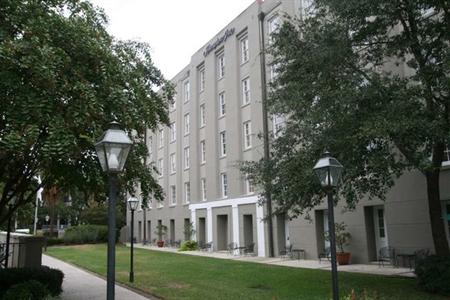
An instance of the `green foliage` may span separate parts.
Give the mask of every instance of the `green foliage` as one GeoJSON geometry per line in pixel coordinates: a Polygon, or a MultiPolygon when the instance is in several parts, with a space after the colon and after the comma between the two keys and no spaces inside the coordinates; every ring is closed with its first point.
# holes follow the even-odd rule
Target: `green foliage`
{"type": "MultiPolygon", "coordinates": [[[[340,252],[345,252],[344,250],[344,246],[348,245],[351,238],[351,234],[347,231],[347,225],[343,222],[339,223],[335,223],[335,233],[336,245],[340,252]]],[[[330,236],[329,231],[325,231],[325,238],[328,242],[330,240],[330,236]]]]}
{"type": "Polygon", "coordinates": [[[379,300],[384,298],[380,298],[377,293],[369,294],[366,289],[360,294],[359,295],[352,289],[351,293],[350,294],[343,297],[342,300],[379,300]]]}
{"type": "Polygon", "coordinates": [[[64,244],[64,239],[55,237],[48,237],[47,240],[47,246],[51,246],[64,244]]]}
{"type": "MultiPolygon", "coordinates": [[[[287,213],[293,216],[306,213],[321,202],[326,196],[311,169],[325,150],[329,150],[344,166],[343,180],[336,198],[344,200],[349,208],[354,208],[359,199],[370,198],[384,199],[398,176],[415,169],[427,177],[429,207],[440,207],[439,190],[439,174],[446,144],[450,143],[450,80],[448,71],[450,52],[448,24],[448,3],[428,0],[395,1],[349,0],[316,0],[314,13],[303,20],[288,18],[274,38],[270,52],[271,62],[279,75],[271,84],[268,108],[270,114],[287,116],[287,120],[280,136],[271,140],[271,161],[247,162],[242,168],[256,183],[273,194],[275,213],[287,213]],[[436,14],[430,17],[423,16],[426,10],[433,10],[436,14]]],[[[439,208],[432,211],[430,215],[436,251],[450,253],[439,208]]]]}
{"type": "Polygon", "coordinates": [[[184,230],[183,232],[185,236],[189,237],[189,239],[191,239],[195,233],[196,231],[193,223],[191,222],[184,224],[184,230]]]}
{"type": "Polygon", "coordinates": [[[75,244],[96,243],[100,243],[107,242],[108,238],[108,229],[106,225],[79,225],[68,228],[65,232],[63,240],[65,244],[75,244]]]}
{"type": "Polygon", "coordinates": [[[184,241],[181,245],[180,249],[177,251],[191,251],[198,250],[198,243],[196,241],[188,240],[189,241],[184,241]]]}
{"type": "Polygon", "coordinates": [[[122,193],[133,191],[138,183],[145,203],[151,196],[158,200],[163,198],[163,191],[154,178],[155,170],[144,163],[148,152],[144,138],[147,127],[152,130],[168,122],[168,103],[173,94],[173,88],[151,61],[149,45],[139,42],[115,40],[106,30],[107,18],[102,10],[96,8],[88,1],[72,0],[36,1],[14,0],[3,0],[0,4],[0,96],[0,175],[0,224],[19,207],[34,200],[38,185],[33,176],[41,175],[43,186],[57,186],[66,192],[76,188],[87,195],[93,195],[97,199],[105,199],[107,180],[98,163],[93,144],[112,120],[116,119],[126,131],[133,134],[134,146],[130,152],[124,173],[118,178],[122,193]],[[18,201],[10,210],[6,204],[13,196],[18,201]]]}
{"type": "Polygon", "coordinates": [[[429,256],[419,261],[415,269],[415,273],[417,276],[417,281],[420,287],[424,289],[425,291],[433,293],[437,293],[445,295],[450,296],[450,257],[429,256]]]}
{"type": "Polygon", "coordinates": [[[153,232],[158,236],[158,240],[164,240],[165,237],[167,233],[168,227],[165,225],[159,224],[156,226],[156,230],[153,232]]]}
{"type": "Polygon", "coordinates": [[[2,299],[5,300],[39,300],[46,299],[50,293],[47,289],[41,282],[34,280],[30,280],[25,282],[17,284],[8,289],[2,299]]]}
{"type": "Polygon", "coordinates": [[[2,298],[8,289],[18,284],[22,284],[31,280],[36,281],[40,283],[49,291],[52,296],[58,296],[62,291],[62,284],[64,275],[61,271],[56,269],[52,269],[46,266],[34,268],[20,268],[0,269],[0,299],[2,298]]]}

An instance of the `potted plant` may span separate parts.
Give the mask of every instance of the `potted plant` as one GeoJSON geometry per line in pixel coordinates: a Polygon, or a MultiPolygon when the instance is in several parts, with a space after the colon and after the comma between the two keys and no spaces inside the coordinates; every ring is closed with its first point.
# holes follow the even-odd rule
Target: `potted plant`
{"type": "MultiPolygon", "coordinates": [[[[347,225],[343,222],[339,223],[335,223],[335,236],[337,249],[336,258],[339,265],[348,265],[351,257],[351,253],[349,252],[345,252],[344,250],[344,246],[348,245],[351,238],[351,234],[347,231],[347,225]]],[[[325,237],[325,239],[329,241],[330,240],[330,236],[328,232],[326,232],[325,237]]]]}
{"type": "Polygon", "coordinates": [[[159,247],[163,247],[164,245],[164,237],[166,236],[167,230],[167,226],[160,224],[158,224],[154,233],[158,236],[157,246],[159,247]]]}

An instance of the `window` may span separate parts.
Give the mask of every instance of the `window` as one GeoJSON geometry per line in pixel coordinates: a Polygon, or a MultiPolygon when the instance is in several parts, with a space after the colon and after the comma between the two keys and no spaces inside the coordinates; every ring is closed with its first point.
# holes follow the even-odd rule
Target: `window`
{"type": "Polygon", "coordinates": [[[225,131],[224,131],[219,134],[220,141],[220,155],[221,157],[226,156],[226,138],[225,131]]]}
{"type": "Polygon", "coordinates": [[[205,104],[201,104],[200,107],[200,127],[201,127],[205,126],[206,122],[206,117],[205,104]]]}
{"type": "Polygon", "coordinates": [[[171,173],[175,173],[176,171],[176,162],[175,153],[171,153],[169,158],[170,164],[170,171],[171,173]]]}
{"type": "Polygon", "coordinates": [[[385,236],[384,217],[384,209],[378,209],[378,220],[379,236],[380,238],[384,238],[385,236]]]}
{"type": "Polygon", "coordinates": [[[245,37],[241,39],[240,43],[241,47],[241,64],[247,62],[249,59],[249,51],[248,38],[246,35],[245,37]]]}
{"type": "Polygon", "coordinates": [[[205,70],[203,69],[202,68],[199,72],[199,88],[200,92],[204,91],[205,87],[205,70]]]}
{"type": "Polygon", "coordinates": [[[252,144],[251,133],[251,123],[250,121],[243,123],[244,144],[244,148],[247,149],[251,148],[252,144]]]}
{"type": "Polygon", "coordinates": [[[201,163],[205,163],[206,161],[206,151],[205,142],[203,139],[200,143],[200,153],[201,157],[200,159],[201,163]]]}
{"type": "Polygon", "coordinates": [[[273,115],[273,133],[274,137],[278,137],[281,136],[283,128],[284,128],[285,124],[285,119],[284,115],[273,115]]]}
{"type": "Polygon", "coordinates": [[[444,155],[443,159],[442,166],[450,166],[450,145],[447,145],[445,149],[444,150],[444,155]]]}
{"type": "Polygon", "coordinates": [[[302,19],[305,19],[314,15],[315,13],[315,9],[314,5],[313,0],[302,0],[301,3],[302,7],[301,11],[302,15],[302,19]]]}
{"type": "Polygon", "coordinates": [[[172,142],[176,141],[176,123],[174,122],[170,124],[170,142],[172,142]]]}
{"type": "Polygon", "coordinates": [[[189,147],[185,147],[184,150],[184,168],[187,169],[190,167],[190,149],[189,147]]]}
{"type": "Polygon", "coordinates": [[[183,92],[184,102],[188,102],[190,99],[190,82],[188,81],[187,80],[184,84],[183,92]]]}
{"type": "Polygon", "coordinates": [[[273,41],[272,34],[276,33],[279,30],[280,26],[280,19],[278,15],[276,15],[269,19],[268,24],[269,43],[269,44],[273,43],[273,41]]]}
{"type": "Polygon", "coordinates": [[[218,63],[218,79],[220,79],[224,77],[225,73],[225,57],[223,53],[219,55],[217,59],[218,63]]]}
{"type": "Polygon", "coordinates": [[[189,113],[184,115],[184,134],[186,135],[190,133],[190,117],[189,113]]]}
{"type": "Polygon", "coordinates": [[[250,81],[248,77],[243,80],[242,81],[242,104],[245,105],[251,102],[250,94],[250,81]]]}
{"type": "Polygon", "coordinates": [[[270,67],[270,82],[273,82],[275,80],[279,73],[278,74],[279,65],[277,64],[271,64],[270,67]]]}
{"type": "Polygon", "coordinates": [[[161,129],[159,131],[159,148],[162,148],[164,145],[164,131],[165,130],[161,129]]]}
{"type": "Polygon", "coordinates": [[[221,176],[221,180],[222,194],[222,198],[226,198],[228,194],[228,188],[227,175],[226,173],[222,173],[221,176]]]}
{"type": "Polygon", "coordinates": [[[159,176],[162,177],[164,173],[163,172],[163,167],[164,167],[163,163],[163,159],[162,158],[158,160],[158,168],[159,176]]]}
{"type": "Polygon", "coordinates": [[[253,194],[254,192],[254,184],[252,179],[250,179],[247,175],[246,180],[246,190],[247,194],[253,194]]]}
{"type": "Polygon", "coordinates": [[[225,115],[226,110],[225,97],[225,92],[221,92],[219,95],[219,115],[220,117],[225,115]]]}
{"type": "Polygon", "coordinates": [[[170,199],[171,201],[171,205],[176,205],[177,201],[176,200],[176,187],[175,185],[171,185],[170,187],[171,195],[170,199]]]}
{"type": "Polygon", "coordinates": [[[184,202],[185,200],[185,204],[189,204],[190,202],[190,182],[185,182],[184,185],[185,197],[184,202]]]}
{"type": "Polygon", "coordinates": [[[206,201],[207,200],[206,193],[206,180],[207,179],[203,178],[201,180],[201,189],[202,201],[206,201]]]}

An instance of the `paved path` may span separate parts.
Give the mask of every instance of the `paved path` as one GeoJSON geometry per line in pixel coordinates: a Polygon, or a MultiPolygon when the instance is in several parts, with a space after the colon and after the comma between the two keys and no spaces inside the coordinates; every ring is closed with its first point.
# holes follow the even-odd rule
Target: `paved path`
{"type": "MultiPolygon", "coordinates": [[[[99,299],[101,300],[106,299],[106,281],[103,279],[55,258],[46,255],[42,255],[42,264],[54,268],[61,270],[64,274],[63,288],[63,292],[60,296],[60,300],[95,300],[99,299]]],[[[116,298],[118,300],[148,300],[149,298],[144,297],[126,288],[116,285],[115,292],[116,298]]]]}
{"type": "MultiPolygon", "coordinates": [[[[265,264],[312,269],[318,269],[331,270],[331,264],[327,261],[310,260],[284,259],[277,257],[276,258],[235,255],[231,255],[225,251],[214,252],[194,251],[177,252],[176,248],[165,247],[161,248],[149,245],[135,244],[135,247],[151,250],[170,252],[176,252],[181,254],[212,257],[222,259],[227,259],[243,261],[248,261],[265,264]]],[[[382,267],[377,264],[349,264],[351,265],[338,266],[338,271],[357,273],[361,273],[383,275],[392,276],[415,277],[413,270],[406,268],[387,266],[382,267]]]]}

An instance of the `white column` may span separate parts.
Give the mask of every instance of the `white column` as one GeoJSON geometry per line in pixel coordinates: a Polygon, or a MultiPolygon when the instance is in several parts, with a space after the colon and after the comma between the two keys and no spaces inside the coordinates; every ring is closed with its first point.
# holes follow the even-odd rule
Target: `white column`
{"type": "Polygon", "coordinates": [[[208,243],[213,241],[213,224],[212,209],[213,208],[209,207],[207,209],[207,241],[208,243]]]}
{"type": "MultiPolygon", "coordinates": [[[[232,207],[232,211],[233,237],[233,241],[236,245],[240,246],[239,225],[239,215],[238,206],[237,204],[233,204],[232,207]]],[[[237,251],[239,250],[234,250],[237,251]]]]}
{"type": "Polygon", "coordinates": [[[196,225],[196,211],[195,209],[191,209],[191,220],[192,226],[195,231],[195,233],[189,238],[195,241],[197,241],[197,235],[198,229],[196,225]]]}
{"type": "Polygon", "coordinates": [[[256,212],[257,232],[257,236],[258,242],[257,240],[258,250],[258,256],[260,257],[264,257],[266,256],[265,249],[265,224],[263,218],[264,220],[264,213],[263,206],[260,206],[257,202],[256,205],[256,212]]]}

